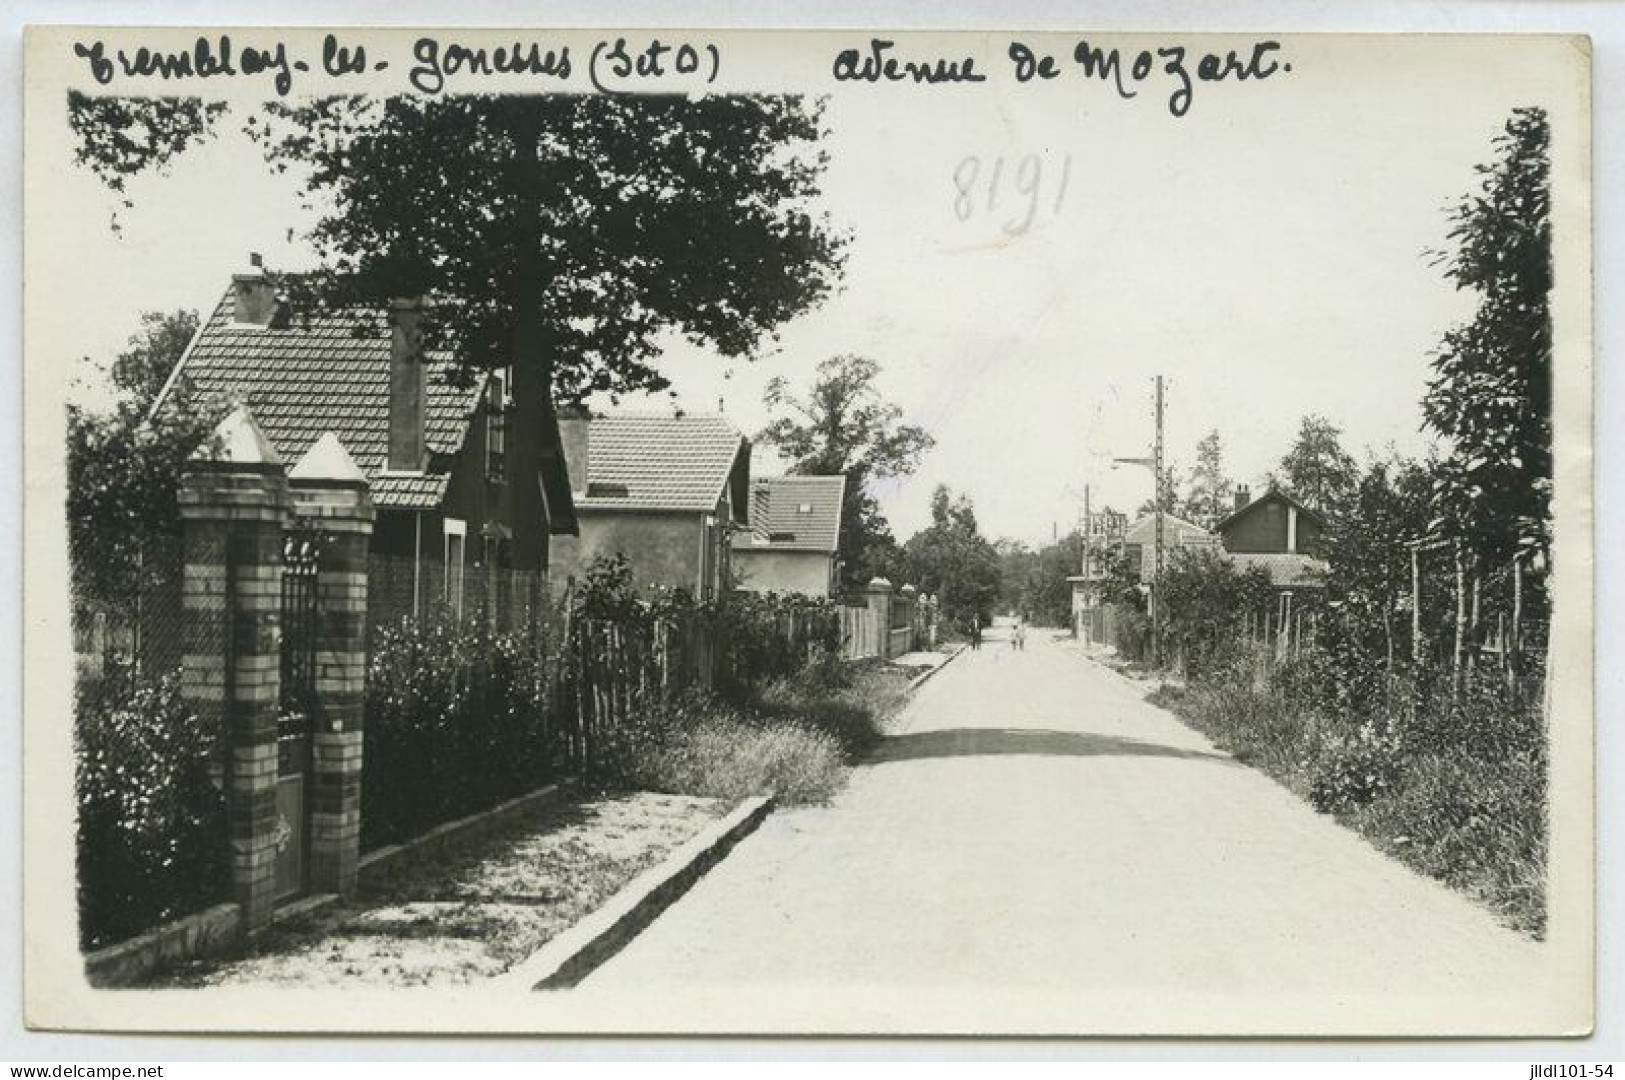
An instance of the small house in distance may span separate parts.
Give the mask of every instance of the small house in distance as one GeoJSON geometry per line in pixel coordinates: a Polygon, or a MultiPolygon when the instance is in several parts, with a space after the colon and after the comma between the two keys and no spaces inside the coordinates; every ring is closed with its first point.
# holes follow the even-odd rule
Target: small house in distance
{"type": "Polygon", "coordinates": [[[397,301],[386,311],[293,312],[261,269],[235,275],[229,290],[204,320],[153,406],[156,412],[184,384],[199,400],[244,403],[283,462],[298,462],[325,432],[334,434],[365,478],[377,514],[371,538],[370,612],[405,616],[441,604],[460,616],[497,574],[544,574],[549,564],[548,537],[571,533],[576,525],[557,429],[515,431],[507,371],[480,372],[465,383],[452,379],[457,366],[451,354],[425,349],[418,327],[423,301],[397,301]],[[540,487],[540,521],[518,530],[513,492],[520,482],[540,487]],[[534,440],[540,475],[526,479],[513,474],[513,448],[519,438],[534,440]],[[519,550],[517,538],[527,531],[542,538],[538,550],[519,550]]]}
{"type": "Polygon", "coordinates": [[[1258,565],[1269,575],[1272,585],[1279,591],[1321,588],[1326,565],[1321,556],[1325,522],[1320,515],[1297,499],[1273,487],[1256,499],[1250,498],[1248,488],[1242,487],[1235,493],[1235,510],[1217,524],[1216,529],[1225,549],[1239,570],[1258,565]]]}
{"type": "Polygon", "coordinates": [[[839,541],[846,477],[836,476],[785,476],[756,480],[751,489],[749,528],[734,545],[735,583],[739,588],[757,592],[787,592],[822,598],[834,596],[839,588],[840,562],[839,541]]]}
{"type": "Polygon", "coordinates": [[[750,444],[736,427],[721,415],[621,414],[594,416],[583,405],[560,408],[559,425],[580,535],[555,541],[554,590],[565,588],[568,578],[581,578],[597,557],[619,554],[627,558],[638,586],[683,589],[702,600],[718,596],[731,580],[733,533],[746,529],[749,500],[750,444]]]}
{"type": "MultiPolygon", "coordinates": [[[[1157,532],[1157,514],[1148,513],[1138,519],[1123,532],[1122,544],[1130,566],[1143,584],[1149,584],[1155,576],[1155,555],[1154,548],[1157,532]]],[[[1175,551],[1181,549],[1213,548],[1218,546],[1220,540],[1213,533],[1196,524],[1165,511],[1161,516],[1165,569],[1170,565],[1175,551]]]]}

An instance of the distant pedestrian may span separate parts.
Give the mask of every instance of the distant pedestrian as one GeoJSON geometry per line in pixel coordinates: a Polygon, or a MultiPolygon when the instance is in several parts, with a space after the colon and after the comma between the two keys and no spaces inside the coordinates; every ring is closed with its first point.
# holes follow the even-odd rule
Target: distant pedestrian
{"type": "Polygon", "coordinates": [[[1026,632],[1024,618],[1018,614],[1013,625],[1011,641],[1013,650],[1024,651],[1026,632]]]}
{"type": "Polygon", "coordinates": [[[981,644],[982,632],[982,626],[979,614],[973,613],[970,624],[971,649],[978,650],[981,644]]]}

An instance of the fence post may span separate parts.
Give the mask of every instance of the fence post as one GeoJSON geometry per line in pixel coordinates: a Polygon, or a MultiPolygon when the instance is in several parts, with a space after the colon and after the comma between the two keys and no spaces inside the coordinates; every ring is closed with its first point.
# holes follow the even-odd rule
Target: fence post
{"type": "Polygon", "coordinates": [[[862,589],[870,617],[869,622],[873,639],[871,647],[866,654],[885,659],[890,659],[889,647],[891,624],[892,584],[884,577],[875,577],[862,589]]]}
{"type": "Polygon", "coordinates": [[[914,651],[917,646],[918,632],[917,628],[918,596],[918,591],[912,584],[905,584],[899,592],[899,596],[895,602],[903,604],[907,614],[906,627],[908,631],[906,651],[914,651]]]}
{"type": "Polygon", "coordinates": [[[184,526],[183,608],[187,617],[187,643],[183,661],[185,694],[201,721],[214,724],[223,742],[224,782],[228,820],[233,895],[240,908],[242,933],[252,936],[268,926],[274,902],[278,828],[275,798],[278,769],[276,737],[280,690],[281,548],[289,507],[288,483],[280,460],[245,405],[237,407],[216,429],[210,441],[186,465],[178,495],[184,526]]]}
{"type": "Polygon", "coordinates": [[[289,473],[295,514],[324,535],[320,567],[316,582],[318,612],[313,713],[313,792],[311,804],[309,884],[312,891],[351,894],[356,887],[361,831],[361,799],[369,549],[374,513],[366,479],[336,435],[325,433],[289,473]]]}

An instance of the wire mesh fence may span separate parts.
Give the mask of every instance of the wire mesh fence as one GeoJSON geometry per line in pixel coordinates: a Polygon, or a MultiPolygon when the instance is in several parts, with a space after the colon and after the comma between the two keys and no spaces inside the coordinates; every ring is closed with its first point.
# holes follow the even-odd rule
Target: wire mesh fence
{"type": "Polygon", "coordinates": [[[188,617],[182,604],[180,555],[170,564],[152,567],[128,598],[79,598],[73,618],[77,670],[74,717],[78,814],[76,833],[81,944],[90,949],[121,940],[150,926],[227,899],[230,884],[220,732],[192,709],[183,692],[183,656],[188,652],[221,648],[222,624],[188,617]]]}

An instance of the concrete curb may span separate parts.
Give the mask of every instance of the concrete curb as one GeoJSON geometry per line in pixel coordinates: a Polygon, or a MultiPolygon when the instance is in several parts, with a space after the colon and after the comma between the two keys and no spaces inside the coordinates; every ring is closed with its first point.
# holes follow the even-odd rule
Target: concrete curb
{"type": "Polygon", "coordinates": [[[98,989],[134,987],[162,966],[204,956],[219,955],[235,947],[241,941],[241,908],[235,903],[225,903],[168,922],[124,941],[87,953],[84,957],[84,968],[88,984],[98,989]]]}
{"type": "Polygon", "coordinates": [[[565,779],[510,799],[495,806],[437,826],[411,839],[368,852],[359,859],[358,877],[360,884],[371,886],[386,880],[406,864],[420,857],[440,855],[479,838],[527,812],[553,800],[573,785],[573,780],[565,779]]]}
{"type": "Polygon", "coordinates": [[[765,819],[773,807],[772,797],[753,797],[671,854],[659,864],[637,876],[604,905],[487,985],[508,990],[555,990],[572,988],[621,950],[765,819]]]}
{"type": "Polygon", "coordinates": [[[940,664],[927,670],[911,679],[906,689],[911,694],[927,681],[950,664],[953,660],[966,651],[966,647],[963,646],[949,654],[945,660],[940,664]]]}

